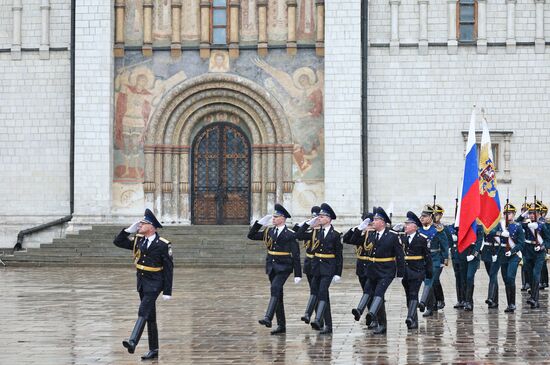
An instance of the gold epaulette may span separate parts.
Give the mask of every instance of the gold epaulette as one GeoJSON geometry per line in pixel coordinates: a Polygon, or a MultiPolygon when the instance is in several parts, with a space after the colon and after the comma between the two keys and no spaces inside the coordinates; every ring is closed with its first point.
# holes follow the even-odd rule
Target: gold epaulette
{"type": "Polygon", "coordinates": [[[165,243],[170,244],[170,241],[162,237],[159,237],[159,240],[165,243]]]}

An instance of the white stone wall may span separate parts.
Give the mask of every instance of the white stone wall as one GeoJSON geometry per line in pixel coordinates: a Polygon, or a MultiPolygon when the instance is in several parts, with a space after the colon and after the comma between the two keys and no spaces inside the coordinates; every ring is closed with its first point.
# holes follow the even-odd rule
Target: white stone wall
{"type": "MultiPolygon", "coordinates": [[[[505,47],[489,47],[487,54],[478,54],[476,47],[459,46],[457,55],[449,55],[446,47],[430,47],[428,56],[419,55],[416,48],[401,48],[398,55],[390,56],[389,48],[371,47],[369,53],[368,92],[369,112],[369,205],[394,206],[394,214],[401,217],[409,209],[419,211],[424,203],[431,203],[436,185],[438,198],[451,216],[454,209],[454,199],[462,178],[464,143],[461,131],[467,130],[473,103],[485,109],[491,130],[512,131],[510,164],[512,183],[499,185],[502,202],[509,190],[512,203],[521,204],[526,191],[531,200],[536,186],[538,195],[543,192],[543,199],[548,202],[550,190],[545,182],[550,179],[550,74],[550,52],[547,46],[545,54],[537,54],[532,46],[518,46],[515,53],[507,53],[505,47]]],[[[535,5],[533,0],[518,0],[516,14],[516,41],[521,42],[535,42],[535,5]]],[[[504,42],[506,38],[506,1],[487,1],[487,41],[492,42],[504,42]]],[[[429,42],[447,42],[447,3],[430,1],[428,9],[429,42]]],[[[385,30],[379,26],[390,19],[389,7],[381,6],[384,1],[371,1],[369,37],[371,43],[389,43],[389,22],[385,30]]],[[[402,43],[408,30],[401,27],[406,16],[418,16],[413,12],[401,13],[405,5],[418,2],[414,0],[402,0],[400,7],[400,36],[402,43]]],[[[550,23],[550,13],[545,3],[545,33],[548,38],[550,23]]],[[[355,83],[360,86],[358,78],[355,83]]]]}
{"type": "MultiPolygon", "coordinates": [[[[0,217],[0,248],[13,248],[19,230],[38,225],[69,214],[69,155],[70,125],[70,70],[69,51],[50,52],[49,59],[40,59],[37,51],[23,51],[20,60],[13,60],[9,51],[12,41],[12,1],[0,3],[0,57],[0,165],[2,170],[0,182],[0,194],[4,197],[0,217]]],[[[40,41],[40,1],[24,1],[22,23],[22,48],[38,48],[40,41]]],[[[70,7],[70,2],[51,1],[51,22],[56,24],[56,47],[69,47],[70,7]]],[[[59,236],[59,230],[45,233],[46,237],[59,236]]],[[[35,235],[34,239],[25,242],[36,242],[45,236],[35,235]]]]}
{"type": "Polygon", "coordinates": [[[111,206],[112,154],[113,87],[114,73],[113,43],[114,9],[111,2],[101,2],[86,0],[77,2],[76,17],[76,41],[75,76],[76,80],[75,117],[75,216],[73,220],[75,224],[103,221],[109,218],[111,206]]]}
{"type": "Polygon", "coordinates": [[[360,1],[354,0],[326,1],[326,43],[325,72],[326,76],[325,93],[325,199],[334,209],[337,215],[339,223],[345,222],[347,217],[360,215],[362,198],[361,189],[361,77],[360,1]]]}

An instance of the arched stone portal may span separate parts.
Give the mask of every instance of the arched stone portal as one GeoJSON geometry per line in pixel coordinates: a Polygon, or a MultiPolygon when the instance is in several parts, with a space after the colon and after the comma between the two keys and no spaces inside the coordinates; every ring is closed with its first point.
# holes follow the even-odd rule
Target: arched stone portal
{"type": "Polygon", "coordinates": [[[242,77],[226,74],[207,74],[183,82],[166,93],[151,119],[147,129],[144,151],[145,161],[144,189],[146,204],[152,206],[163,222],[172,223],[191,223],[191,184],[192,178],[190,148],[194,139],[201,130],[212,123],[227,122],[235,125],[246,134],[252,145],[251,152],[251,216],[257,217],[272,209],[272,205],[277,202],[291,205],[292,190],[294,185],[292,178],[292,146],[291,129],[280,104],[267,92],[257,84],[242,77]]]}

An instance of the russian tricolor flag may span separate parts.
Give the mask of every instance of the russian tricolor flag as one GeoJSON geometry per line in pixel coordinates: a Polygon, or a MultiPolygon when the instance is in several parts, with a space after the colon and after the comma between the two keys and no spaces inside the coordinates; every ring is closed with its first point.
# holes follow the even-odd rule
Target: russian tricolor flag
{"type": "Polygon", "coordinates": [[[462,188],[461,202],[459,208],[460,212],[459,216],[458,249],[460,253],[476,240],[477,223],[476,221],[480,212],[480,197],[478,171],[478,160],[475,130],[476,117],[474,108],[471,115],[467,144],[464,173],[462,188]]]}

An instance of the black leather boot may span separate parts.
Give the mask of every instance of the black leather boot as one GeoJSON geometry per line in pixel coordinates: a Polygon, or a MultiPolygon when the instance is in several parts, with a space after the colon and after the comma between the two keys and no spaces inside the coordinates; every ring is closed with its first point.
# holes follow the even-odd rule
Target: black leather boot
{"type": "Polygon", "coordinates": [[[332,320],[331,311],[330,300],[329,300],[324,311],[324,317],[323,315],[324,321],[324,327],[321,323],[321,328],[323,329],[319,332],[323,335],[326,334],[330,334],[333,332],[332,325],[332,320]]]}
{"type": "Polygon", "coordinates": [[[359,321],[364,311],[368,304],[370,298],[370,294],[363,294],[357,307],[357,308],[352,309],[352,311],[351,311],[354,316],[355,321],[359,321]]]}
{"type": "Polygon", "coordinates": [[[457,295],[457,302],[454,306],[455,309],[463,309],[464,307],[464,289],[462,285],[459,282],[455,282],[456,291],[457,295]]]}
{"type": "Polygon", "coordinates": [[[383,304],[383,298],[378,296],[375,296],[372,301],[371,306],[368,313],[367,314],[366,321],[367,325],[370,325],[373,320],[377,317],[377,314],[383,304]]]}
{"type": "Polygon", "coordinates": [[[382,299],[382,303],[378,314],[378,326],[373,330],[373,334],[384,334],[386,333],[387,325],[387,321],[385,307],[384,301],[382,299]]]}
{"type": "Polygon", "coordinates": [[[445,307],[445,302],[444,293],[440,282],[436,282],[434,286],[434,293],[436,301],[436,307],[439,311],[445,307]]]}
{"type": "Polygon", "coordinates": [[[426,304],[430,295],[430,293],[432,290],[432,286],[426,286],[426,284],[423,288],[423,291],[420,300],[418,304],[418,309],[419,307],[420,312],[424,312],[425,308],[426,308],[426,304]]]}
{"type": "Polygon", "coordinates": [[[314,321],[310,323],[312,328],[319,331],[322,329],[321,321],[323,320],[325,311],[327,306],[327,302],[322,300],[318,302],[316,312],[316,316],[314,321]]]}
{"type": "Polygon", "coordinates": [[[464,308],[465,311],[472,311],[473,309],[473,299],[474,285],[467,285],[466,290],[466,300],[464,308]]]}
{"type": "Polygon", "coordinates": [[[304,315],[304,316],[301,317],[301,320],[307,324],[311,323],[310,322],[311,316],[317,302],[317,296],[315,295],[310,295],[310,296],[307,303],[306,308],[304,315]]]}
{"type": "Polygon", "coordinates": [[[423,317],[428,317],[433,316],[434,312],[437,312],[437,306],[433,287],[429,292],[428,298],[426,304],[426,309],[423,315],[423,317]]]}
{"type": "Polygon", "coordinates": [[[488,306],[490,308],[494,308],[498,307],[498,303],[495,303],[496,291],[497,293],[498,288],[497,283],[490,283],[488,289],[488,294],[487,298],[485,302],[488,306]]]}
{"type": "Polygon", "coordinates": [[[272,326],[272,321],[277,306],[278,298],[276,297],[271,297],[264,318],[259,320],[258,322],[262,325],[266,326],[267,328],[271,328],[272,326]]]}
{"type": "Polygon", "coordinates": [[[531,286],[531,296],[530,301],[527,302],[531,305],[531,309],[539,308],[540,307],[539,302],[539,283],[534,281],[531,286]]]}
{"type": "Polygon", "coordinates": [[[515,285],[508,285],[505,287],[506,293],[508,307],[503,311],[506,313],[512,313],[514,312],[516,308],[515,303],[515,285]]]}
{"type": "Polygon", "coordinates": [[[138,317],[133,330],[129,339],[123,341],[123,346],[127,349],[129,353],[133,354],[138,344],[144,329],[146,323],[146,319],[143,317],[138,317]]]}
{"type": "Polygon", "coordinates": [[[278,301],[277,310],[276,308],[277,327],[273,330],[271,331],[271,335],[281,334],[286,333],[286,319],[284,309],[284,303],[282,298],[278,301]]]}
{"type": "Polygon", "coordinates": [[[416,320],[416,316],[417,310],[418,301],[416,300],[411,300],[408,305],[408,312],[407,317],[405,323],[406,323],[408,328],[410,329],[414,329],[418,328],[418,324],[416,320]]]}
{"type": "Polygon", "coordinates": [[[157,349],[153,350],[150,350],[149,352],[142,356],[141,357],[142,360],[148,360],[158,358],[158,356],[159,350],[157,349]]]}

